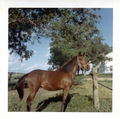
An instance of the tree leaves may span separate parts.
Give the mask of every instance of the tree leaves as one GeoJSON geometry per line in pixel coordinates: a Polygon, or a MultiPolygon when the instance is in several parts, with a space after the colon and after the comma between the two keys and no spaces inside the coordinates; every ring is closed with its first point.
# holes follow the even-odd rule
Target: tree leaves
{"type": "Polygon", "coordinates": [[[58,67],[58,65],[60,66],[66,61],[77,54],[78,52],[85,53],[89,61],[90,61],[94,64],[98,64],[99,62],[104,60],[103,53],[107,54],[107,53],[111,51],[111,48],[107,45],[106,44],[104,45],[102,41],[103,39],[100,33],[100,31],[97,27],[97,23],[99,23],[100,15],[95,12],[99,9],[91,9],[75,8],[73,9],[62,9],[63,14],[62,15],[58,20],[54,21],[50,27],[50,31],[49,34],[52,40],[51,47],[50,52],[51,50],[51,56],[49,60],[49,65],[50,63],[53,67],[54,68],[58,67]],[[56,47],[58,51],[59,49],[59,53],[56,53],[56,47]],[[60,59],[64,57],[67,57],[63,60],[60,59]],[[55,51],[54,49],[55,47],[55,51]]]}
{"type": "Polygon", "coordinates": [[[31,38],[33,33],[35,33],[37,37],[36,36],[36,40],[37,40],[42,36],[44,35],[46,27],[49,23],[55,16],[60,16],[59,9],[55,9],[39,8],[40,9],[34,8],[10,8],[9,11],[9,19],[8,23],[9,27],[9,43],[8,47],[9,49],[12,53],[16,53],[21,59],[25,58],[26,59],[30,58],[31,55],[32,57],[33,52],[32,50],[28,50],[27,47],[26,43],[32,40],[31,38]]]}
{"type": "Polygon", "coordinates": [[[96,64],[99,62],[104,60],[103,54],[106,54],[111,51],[111,48],[107,45],[102,42],[103,39],[97,26],[101,17],[98,13],[99,9],[81,8],[28,8],[10,8],[9,11],[9,23],[8,21],[9,27],[9,46],[8,46],[11,53],[16,53],[22,59],[27,59],[31,57],[33,53],[33,51],[27,49],[27,43],[29,42],[33,43],[37,40],[39,41],[40,37],[50,37],[52,42],[51,42],[50,46],[51,46],[50,50],[51,56],[49,60],[49,64],[51,64],[53,68],[56,68],[60,66],[66,61],[70,58],[76,55],[77,55],[78,52],[85,53],[90,61],[94,64],[96,64]],[[34,33],[35,39],[31,38],[34,33]]]}

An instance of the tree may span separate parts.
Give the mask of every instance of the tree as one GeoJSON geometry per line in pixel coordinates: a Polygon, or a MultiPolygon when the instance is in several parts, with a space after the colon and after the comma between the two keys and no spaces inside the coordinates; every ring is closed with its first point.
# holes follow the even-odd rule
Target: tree
{"type": "Polygon", "coordinates": [[[39,43],[39,38],[42,36],[44,36],[45,31],[47,27],[46,27],[49,23],[55,16],[58,17],[60,16],[60,12],[59,9],[55,9],[39,8],[40,9],[34,8],[31,9],[27,8],[10,8],[9,11],[9,19],[8,23],[9,27],[9,35],[8,33],[9,39],[9,43],[8,47],[10,51],[11,54],[14,53],[21,57],[21,59],[25,58],[26,59],[30,58],[31,55],[32,57],[33,52],[32,50],[28,50],[27,47],[27,43],[29,42],[34,43],[35,40],[38,40],[39,43]],[[31,39],[31,38],[34,32],[35,34],[35,39],[31,39]]]}
{"type": "Polygon", "coordinates": [[[103,54],[104,53],[105,54],[111,51],[111,48],[107,45],[102,42],[103,39],[100,33],[100,31],[97,27],[97,23],[99,23],[99,19],[102,17],[95,11],[100,9],[86,9],[80,8],[82,9],[61,9],[62,13],[62,16],[58,19],[57,17],[49,27],[49,34],[51,38],[52,42],[51,41],[51,46],[50,50],[51,56],[48,63],[51,64],[53,69],[56,68],[60,67],[63,63],[72,57],[78,54],[78,52],[82,52],[82,53],[86,54],[87,57],[89,61],[96,65],[97,64],[101,61],[105,60],[103,54]]]}
{"type": "Polygon", "coordinates": [[[100,35],[100,30],[98,29],[96,24],[99,23],[99,20],[101,17],[96,11],[100,9],[78,8],[53,8],[55,9],[49,8],[38,8],[40,9],[34,8],[31,9],[27,8],[10,8],[9,11],[9,23],[8,21],[9,27],[9,47],[10,53],[16,53],[22,60],[23,58],[27,59],[31,57],[34,51],[27,49],[27,43],[29,42],[34,43],[37,39],[39,43],[39,37],[50,37],[52,42],[51,41],[51,46],[50,50],[51,56],[49,60],[49,64],[51,64],[54,69],[59,67],[66,61],[77,54],[79,52],[85,53],[88,57],[88,61],[89,59],[93,64],[97,64],[99,61],[104,59],[103,54],[110,52],[111,48],[109,48],[109,46],[102,43],[103,38],[100,35]],[[31,38],[35,33],[35,39],[31,38]]]}

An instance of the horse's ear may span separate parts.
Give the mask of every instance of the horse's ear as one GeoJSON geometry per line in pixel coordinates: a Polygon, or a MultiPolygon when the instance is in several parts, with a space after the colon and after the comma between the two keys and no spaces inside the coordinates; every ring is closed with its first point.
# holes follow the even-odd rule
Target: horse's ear
{"type": "Polygon", "coordinates": [[[81,56],[85,56],[85,53],[83,53],[79,52],[78,55],[81,56]]]}
{"type": "Polygon", "coordinates": [[[81,52],[78,53],[79,56],[83,56],[81,52]]]}

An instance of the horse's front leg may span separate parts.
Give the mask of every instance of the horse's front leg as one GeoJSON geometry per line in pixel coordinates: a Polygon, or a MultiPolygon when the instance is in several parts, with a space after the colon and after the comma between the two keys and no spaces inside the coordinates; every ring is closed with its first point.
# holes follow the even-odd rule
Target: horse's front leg
{"type": "Polygon", "coordinates": [[[68,87],[64,89],[63,92],[63,96],[62,103],[61,112],[64,112],[65,111],[65,107],[66,101],[68,94],[70,88],[68,87]]]}

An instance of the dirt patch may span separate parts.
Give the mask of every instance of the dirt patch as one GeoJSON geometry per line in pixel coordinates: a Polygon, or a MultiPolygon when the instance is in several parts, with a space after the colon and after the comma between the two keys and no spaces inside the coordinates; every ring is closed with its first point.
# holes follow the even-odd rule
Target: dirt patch
{"type": "MultiPolygon", "coordinates": [[[[112,78],[98,78],[98,80],[104,81],[105,80],[112,80],[112,78]]],[[[92,80],[92,78],[85,78],[82,80],[92,80]]]]}

